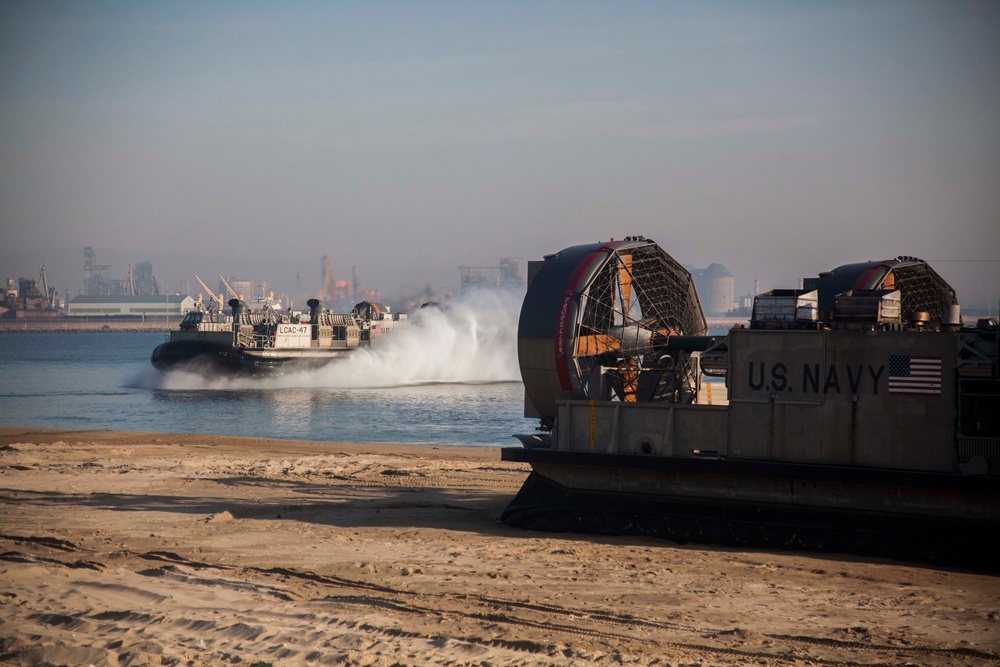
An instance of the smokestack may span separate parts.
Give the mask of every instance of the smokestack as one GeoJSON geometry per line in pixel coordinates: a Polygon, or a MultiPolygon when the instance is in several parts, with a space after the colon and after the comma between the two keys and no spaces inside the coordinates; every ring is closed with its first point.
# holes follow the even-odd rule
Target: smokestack
{"type": "Polygon", "coordinates": [[[320,300],[314,298],[307,301],[310,311],[311,340],[318,340],[319,336],[319,323],[320,315],[329,312],[324,303],[320,300]]]}
{"type": "Polygon", "coordinates": [[[237,298],[233,298],[228,301],[228,305],[230,306],[232,315],[234,320],[238,320],[241,315],[247,313],[249,310],[245,302],[237,298]]]}
{"type": "Polygon", "coordinates": [[[948,329],[952,331],[956,331],[961,328],[962,322],[960,304],[953,304],[948,306],[945,324],[948,329]]]}

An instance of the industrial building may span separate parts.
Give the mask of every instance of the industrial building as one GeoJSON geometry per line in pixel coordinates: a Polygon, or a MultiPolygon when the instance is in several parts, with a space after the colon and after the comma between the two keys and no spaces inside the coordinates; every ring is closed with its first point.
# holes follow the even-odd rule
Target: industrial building
{"type": "Polygon", "coordinates": [[[507,289],[518,288],[524,285],[524,280],[519,273],[519,264],[516,258],[501,258],[498,266],[460,266],[462,291],[473,288],[507,289]]]}
{"type": "Polygon", "coordinates": [[[93,247],[84,247],[84,273],[82,294],[94,296],[157,295],[161,293],[150,262],[146,261],[138,263],[135,270],[130,263],[126,269],[125,279],[106,279],[103,272],[111,270],[111,265],[98,265],[93,247]]]}
{"type": "Polygon", "coordinates": [[[7,279],[6,287],[0,297],[0,318],[31,319],[47,318],[54,319],[61,314],[62,301],[59,297],[54,287],[48,286],[44,262],[40,268],[40,275],[38,280],[27,278],[19,278],[16,283],[13,279],[7,279]]]}
{"type": "Polygon", "coordinates": [[[157,295],[121,296],[80,295],[69,301],[66,317],[113,317],[137,319],[157,318],[168,319],[179,319],[195,307],[196,301],[190,295],[157,295]]]}
{"type": "Polygon", "coordinates": [[[247,301],[255,299],[261,296],[257,290],[254,281],[247,279],[239,278],[231,276],[223,280],[221,275],[218,285],[218,293],[225,294],[229,293],[226,283],[232,290],[237,298],[247,301]]]}

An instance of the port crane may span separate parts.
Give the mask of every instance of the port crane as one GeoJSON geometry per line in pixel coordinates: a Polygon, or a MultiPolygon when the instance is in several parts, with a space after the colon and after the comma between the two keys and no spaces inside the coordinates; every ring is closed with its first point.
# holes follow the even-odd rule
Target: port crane
{"type": "Polygon", "coordinates": [[[221,274],[218,275],[220,279],[230,294],[232,298],[241,299],[241,296],[236,293],[235,291],[221,274]]]}
{"type": "Polygon", "coordinates": [[[219,310],[221,313],[224,309],[223,293],[221,293],[216,297],[215,293],[204,283],[196,273],[195,278],[206,291],[209,297],[209,301],[217,301],[219,305],[219,310]]]}
{"type": "Polygon", "coordinates": [[[47,276],[44,262],[40,264],[39,283],[42,293],[46,300],[46,308],[56,308],[57,296],[56,291],[54,287],[50,289],[47,283],[47,276]]]}

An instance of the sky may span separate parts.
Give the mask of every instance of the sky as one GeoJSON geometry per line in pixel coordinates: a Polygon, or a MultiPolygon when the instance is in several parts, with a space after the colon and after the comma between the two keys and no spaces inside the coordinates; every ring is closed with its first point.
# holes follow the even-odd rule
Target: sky
{"type": "Polygon", "coordinates": [[[267,282],[280,291],[319,289],[323,254],[343,279],[356,264],[363,284],[399,296],[431,285],[440,294],[458,287],[460,265],[495,266],[500,258],[536,259],[568,246],[644,234],[685,265],[725,264],[736,278],[737,293],[798,285],[799,279],[847,263],[909,255],[927,259],[955,288],[965,306],[1000,302],[1000,3],[993,1],[657,2],[62,2],[5,0],[0,6],[0,277],[37,277],[40,261],[60,293],[82,289],[84,245],[123,279],[126,264],[149,260],[164,287],[219,273],[267,282]]]}

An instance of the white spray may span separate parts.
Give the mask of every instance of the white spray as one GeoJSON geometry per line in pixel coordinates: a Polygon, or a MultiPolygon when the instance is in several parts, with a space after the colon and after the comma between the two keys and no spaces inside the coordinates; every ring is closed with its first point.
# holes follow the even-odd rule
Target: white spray
{"type": "Polygon", "coordinates": [[[369,348],[362,348],[345,357],[320,368],[265,378],[247,378],[222,376],[207,378],[200,374],[177,371],[167,372],[156,384],[157,388],[170,389],[367,388],[442,383],[476,383],[513,382],[521,380],[516,351],[517,318],[523,295],[503,290],[476,290],[467,292],[440,308],[428,307],[409,314],[409,323],[388,333],[369,348]]]}

